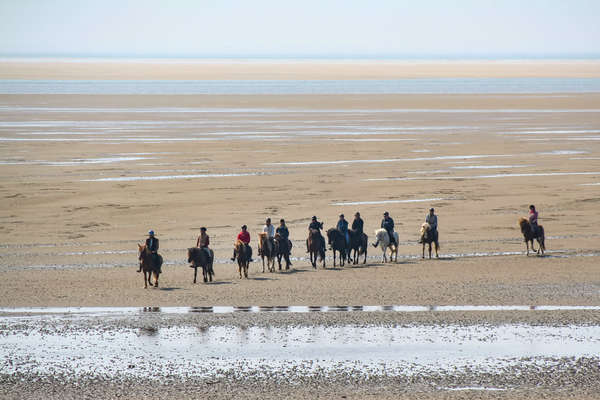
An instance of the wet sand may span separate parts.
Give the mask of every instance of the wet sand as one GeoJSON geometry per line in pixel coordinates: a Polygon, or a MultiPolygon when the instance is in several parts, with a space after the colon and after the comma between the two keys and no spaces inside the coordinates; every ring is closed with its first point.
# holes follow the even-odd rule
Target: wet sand
{"type": "MultiPolygon", "coordinates": [[[[0,95],[0,235],[1,307],[100,306],[162,307],[166,306],[389,305],[600,305],[599,197],[600,155],[600,94],[560,94],[546,95],[195,95],[191,96],[81,95],[0,95]],[[381,252],[370,247],[367,265],[349,266],[313,270],[303,249],[309,217],[315,214],[331,228],[342,211],[348,218],[360,210],[371,240],[385,209],[394,217],[401,242],[398,263],[380,263],[381,252]],[[287,219],[294,245],[293,270],[266,274],[258,262],[251,265],[249,280],[240,280],[230,258],[232,241],[242,224],[248,224],[253,240],[266,217],[287,219]],[[217,260],[215,283],[192,285],[192,270],[187,267],[186,248],[194,245],[199,227],[207,225],[217,260]],[[158,288],[144,289],[141,274],[136,273],[137,245],[150,227],[156,231],[166,263],[158,288]],[[538,207],[547,237],[547,257],[527,256],[517,222],[531,202],[538,207]],[[436,207],[440,225],[440,260],[422,260],[417,234],[430,206],[436,207]]],[[[99,379],[80,385],[47,375],[37,376],[34,384],[20,380],[33,378],[2,373],[2,398],[42,398],[52,389],[60,398],[81,396],[174,398],[207,395],[214,397],[329,397],[342,395],[348,398],[490,398],[597,397],[597,374],[598,358],[577,358],[550,362],[536,371],[522,362],[523,374],[511,370],[492,378],[466,373],[460,385],[501,381],[509,391],[435,389],[455,379],[455,375],[428,376],[414,381],[391,377],[367,382],[342,376],[326,376],[301,386],[267,380],[212,382],[159,377],[163,386],[156,390],[134,380],[99,379]]],[[[483,311],[479,313],[384,314],[350,313],[345,315],[241,315],[192,317],[211,325],[223,317],[231,324],[277,326],[412,323],[491,324],[521,322],[532,325],[597,324],[597,312],[555,311],[528,313],[483,311]]],[[[189,317],[138,316],[124,319],[130,328],[151,320],[153,325],[194,326],[189,317]]],[[[101,319],[77,329],[92,332],[107,320],[101,319]]],[[[51,67],[43,76],[24,70],[22,77],[52,78],[51,67]]],[[[94,70],[95,78],[108,78],[94,70]]]]}

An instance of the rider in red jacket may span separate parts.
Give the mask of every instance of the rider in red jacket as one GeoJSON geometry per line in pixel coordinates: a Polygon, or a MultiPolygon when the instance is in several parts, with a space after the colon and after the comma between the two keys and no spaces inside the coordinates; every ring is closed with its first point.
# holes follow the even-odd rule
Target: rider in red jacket
{"type": "MultiPolygon", "coordinates": [[[[241,229],[241,232],[237,235],[237,239],[247,245],[249,245],[250,241],[250,235],[248,231],[247,230],[247,226],[243,225],[241,229]]],[[[230,261],[235,261],[236,253],[234,248],[233,256],[230,261]]],[[[251,262],[253,261],[252,257],[249,261],[251,262]]]]}

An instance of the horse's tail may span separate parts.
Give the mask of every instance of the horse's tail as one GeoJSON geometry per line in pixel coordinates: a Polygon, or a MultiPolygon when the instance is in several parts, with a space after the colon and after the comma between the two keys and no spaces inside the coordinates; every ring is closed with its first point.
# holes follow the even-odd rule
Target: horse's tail
{"type": "Polygon", "coordinates": [[[539,225],[538,227],[539,231],[539,238],[541,247],[545,250],[545,235],[543,226],[539,225]]]}

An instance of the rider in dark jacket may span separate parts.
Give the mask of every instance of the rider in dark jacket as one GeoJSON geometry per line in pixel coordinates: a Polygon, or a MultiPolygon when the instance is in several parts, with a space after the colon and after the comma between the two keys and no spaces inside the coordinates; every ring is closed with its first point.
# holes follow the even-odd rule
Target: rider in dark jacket
{"type": "Polygon", "coordinates": [[[355,217],[352,224],[352,229],[360,235],[359,237],[362,236],[363,232],[364,222],[361,218],[359,212],[355,212],[355,217]]]}
{"type": "MultiPolygon", "coordinates": [[[[324,251],[325,248],[325,241],[320,231],[323,229],[323,223],[317,221],[317,217],[313,216],[309,225],[308,229],[314,229],[318,231],[321,240],[321,244],[324,251]]],[[[306,242],[307,250],[306,252],[309,253],[308,243],[308,239],[306,242]]]]}
{"type": "MultiPolygon", "coordinates": [[[[151,252],[153,259],[154,264],[157,265],[159,264],[158,252],[159,246],[159,239],[154,236],[154,232],[155,231],[151,230],[148,232],[149,236],[146,240],[145,245],[146,243],[146,248],[151,252]]],[[[140,267],[137,272],[141,272],[141,264],[140,266],[140,267]]],[[[162,273],[161,269],[159,269],[159,273],[162,273]]]]}
{"type": "MultiPolygon", "coordinates": [[[[390,241],[391,244],[397,245],[397,244],[394,237],[394,222],[393,220],[390,216],[389,218],[389,214],[386,210],[383,215],[385,216],[382,220],[381,224],[381,228],[385,229],[387,231],[390,241]]],[[[377,248],[378,242],[378,241],[372,245],[377,248]]]]}

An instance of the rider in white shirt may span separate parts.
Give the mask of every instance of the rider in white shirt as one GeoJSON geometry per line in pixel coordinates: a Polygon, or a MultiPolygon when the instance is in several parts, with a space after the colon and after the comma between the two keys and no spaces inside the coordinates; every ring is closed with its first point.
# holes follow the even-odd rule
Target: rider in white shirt
{"type": "Polygon", "coordinates": [[[275,229],[274,225],[271,224],[271,219],[267,217],[265,226],[263,228],[263,232],[268,234],[267,235],[267,236],[269,239],[274,238],[275,233],[275,229]]]}

